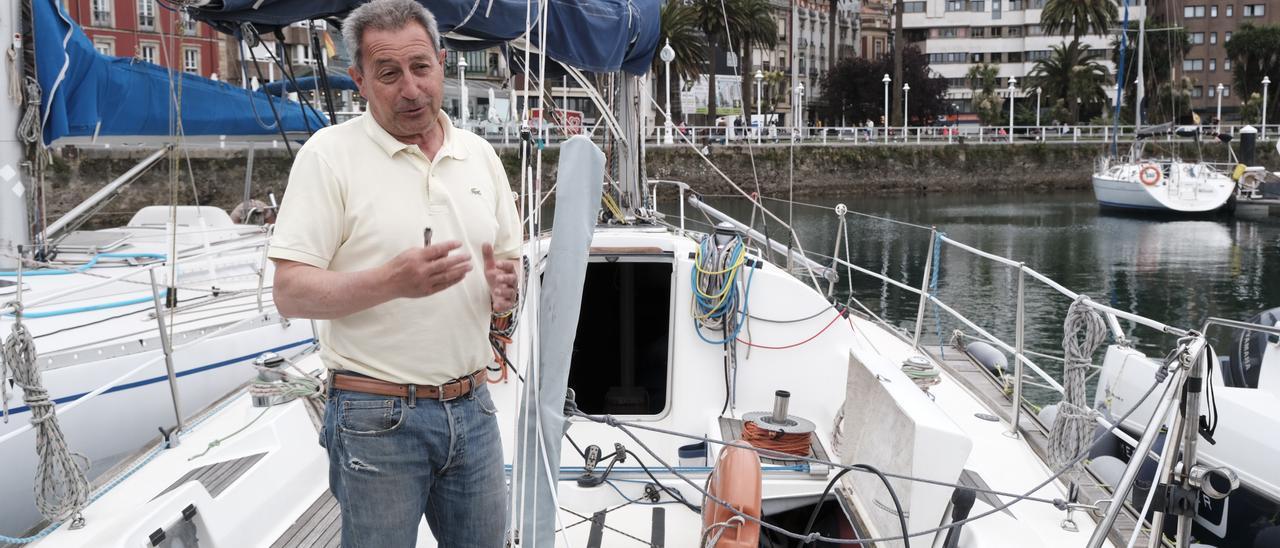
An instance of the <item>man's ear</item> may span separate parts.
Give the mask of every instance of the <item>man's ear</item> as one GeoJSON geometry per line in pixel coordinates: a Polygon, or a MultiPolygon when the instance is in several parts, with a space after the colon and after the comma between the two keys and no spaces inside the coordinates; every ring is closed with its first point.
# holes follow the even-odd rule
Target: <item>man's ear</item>
{"type": "Polygon", "coordinates": [[[358,90],[362,96],[365,96],[363,85],[363,72],[354,65],[348,68],[348,74],[357,86],[358,90]]]}

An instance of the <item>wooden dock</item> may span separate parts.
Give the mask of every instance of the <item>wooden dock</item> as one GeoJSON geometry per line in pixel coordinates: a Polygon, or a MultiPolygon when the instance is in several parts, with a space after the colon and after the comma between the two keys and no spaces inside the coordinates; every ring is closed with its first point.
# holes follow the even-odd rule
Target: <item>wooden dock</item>
{"type": "MultiPolygon", "coordinates": [[[[942,348],[935,346],[921,347],[954,378],[979,398],[1005,422],[1011,423],[1013,418],[1013,405],[1011,396],[1005,394],[1000,380],[972,361],[961,351],[948,347],[944,359],[942,348]]],[[[1019,429],[1021,434],[1038,456],[1048,461],[1049,434],[1048,427],[1040,423],[1034,410],[1024,404],[1019,422],[1019,429]]],[[[1105,512],[1107,503],[1111,498],[1110,490],[1087,468],[1079,488],[1079,504],[1099,505],[1103,510],[1090,512],[1096,520],[1105,512]]],[[[1126,501],[1124,510],[1119,515],[1108,536],[1114,545],[1124,546],[1139,523],[1137,511],[1126,501]]],[[[1146,546],[1149,540],[1149,534],[1145,529],[1139,533],[1137,546],[1146,546]]]]}

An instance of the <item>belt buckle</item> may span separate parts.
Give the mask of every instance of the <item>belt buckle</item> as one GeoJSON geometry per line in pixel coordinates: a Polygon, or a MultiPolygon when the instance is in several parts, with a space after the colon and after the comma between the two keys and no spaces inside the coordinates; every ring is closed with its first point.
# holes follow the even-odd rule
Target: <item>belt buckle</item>
{"type": "Polygon", "coordinates": [[[460,393],[452,397],[446,397],[447,387],[454,384],[461,385],[462,383],[462,379],[455,378],[439,386],[439,400],[442,402],[446,402],[454,400],[462,396],[464,394],[460,393]]]}

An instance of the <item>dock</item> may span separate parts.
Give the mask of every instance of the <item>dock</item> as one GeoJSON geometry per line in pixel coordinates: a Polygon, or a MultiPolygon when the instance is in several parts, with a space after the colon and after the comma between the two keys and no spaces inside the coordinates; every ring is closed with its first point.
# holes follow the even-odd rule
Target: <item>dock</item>
{"type": "Polygon", "coordinates": [[[1258,199],[1241,199],[1236,202],[1234,215],[1238,218],[1250,220],[1280,219],[1280,198],[1262,198],[1258,199]]]}

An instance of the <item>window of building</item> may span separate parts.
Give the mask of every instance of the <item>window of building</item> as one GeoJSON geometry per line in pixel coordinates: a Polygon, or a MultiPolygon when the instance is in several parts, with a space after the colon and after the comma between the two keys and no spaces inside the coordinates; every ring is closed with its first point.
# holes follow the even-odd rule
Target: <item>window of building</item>
{"type": "Polygon", "coordinates": [[[158,44],[151,42],[144,42],[139,45],[138,52],[138,58],[143,61],[154,64],[157,62],[158,56],[158,44]]]}
{"type": "Polygon", "coordinates": [[[1223,61],[1223,70],[1225,71],[1229,71],[1231,70],[1232,62],[1230,58],[1224,58],[1223,61]]]}
{"type": "Polygon", "coordinates": [[[1022,34],[1022,27],[1008,27],[1007,34],[1008,37],[1020,37],[1022,34]]]}
{"type": "Polygon", "coordinates": [[[990,27],[990,37],[997,38],[1002,37],[1003,33],[1003,27],[990,27]]]}
{"type": "Polygon", "coordinates": [[[108,38],[100,37],[94,39],[94,47],[97,52],[103,55],[110,56],[114,56],[114,40],[108,38]]]}
{"type": "Polygon", "coordinates": [[[1265,4],[1254,4],[1252,5],[1244,5],[1242,16],[1245,17],[1261,17],[1265,15],[1265,4]]]}
{"type": "Polygon", "coordinates": [[[1008,62],[1013,63],[1021,63],[1023,60],[1023,52],[1019,51],[1013,51],[1006,54],[1008,62]]]}
{"type": "Polygon", "coordinates": [[[975,1],[970,1],[968,11],[975,12],[985,12],[985,0],[977,0],[975,1]]]}
{"type": "Polygon", "coordinates": [[[958,28],[954,27],[946,27],[939,29],[938,37],[943,38],[954,38],[959,36],[958,28]]]}
{"type": "Polygon", "coordinates": [[[1028,25],[1026,28],[1026,36],[1041,36],[1044,34],[1043,30],[1041,26],[1037,24],[1033,25],[1028,25]]]}
{"type": "Polygon", "coordinates": [[[155,6],[153,0],[138,0],[138,25],[140,29],[151,30],[155,28],[155,6]]]}
{"type": "Polygon", "coordinates": [[[1207,93],[1208,97],[1212,98],[1216,96],[1216,88],[1212,85],[1207,87],[1207,93]]]}
{"type": "Polygon", "coordinates": [[[984,61],[982,53],[971,53],[969,63],[981,63],[984,61]]]}
{"type": "Polygon", "coordinates": [[[1210,7],[1210,17],[1218,17],[1218,7],[1219,6],[1215,5],[1210,7]]]}
{"type": "Polygon", "coordinates": [[[1209,68],[1208,70],[1212,72],[1216,71],[1217,65],[1217,60],[1215,59],[1209,59],[1209,68]]]}
{"type": "Polygon", "coordinates": [[[1009,0],[1008,11],[1020,11],[1024,9],[1023,5],[1023,0],[1009,0]]]}
{"type": "Polygon", "coordinates": [[[1212,44],[1217,44],[1218,42],[1218,33],[1216,32],[1211,32],[1209,36],[1209,43],[1212,44]]]}
{"type": "Polygon", "coordinates": [[[200,74],[200,50],[197,48],[188,48],[183,48],[183,71],[192,74],[200,74]]]}
{"type": "Polygon", "coordinates": [[[903,2],[903,13],[924,13],[926,2],[922,1],[903,2]]]}
{"type": "Polygon", "coordinates": [[[184,11],[182,14],[182,26],[184,34],[189,36],[193,36],[197,34],[197,22],[193,19],[184,11]]]}
{"type": "Polygon", "coordinates": [[[1225,6],[1225,16],[1228,17],[1232,17],[1233,15],[1233,5],[1229,4],[1225,6]]]}
{"type": "Polygon", "coordinates": [[[947,0],[945,4],[945,11],[949,12],[958,11],[965,11],[964,0],[947,0]]]}
{"type": "Polygon", "coordinates": [[[1202,86],[1195,86],[1191,88],[1191,96],[1194,98],[1198,98],[1202,97],[1204,93],[1202,86]]]}
{"type": "Polygon", "coordinates": [[[1231,87],[1229,86],[1225,86],[1222,95],[1224,97],[1229,97],[1231,94],[1231,87]]]}
{"type": "Polygon", "coordinates": [[[991,63],[1003,63],[1003,52],[992,52],[988,54],[991,63]]]}
{"type": "Polygon", "coordinates": [[[1232,34],[1232,32],[1227,30],[1224,34],[1223,42],[1229,42],[1231,38],[1232,34]]]}
{"type": "Polygon", "coordinates": [[[1050,50],[1034,50],[1026,52],[1026,60],[1029,62],[1033,62],[1050,58],[1050,50]]]}
{"type": "Polygon", "coordinates": [[[1189,34],[1189,40],[1191,44],[1195,45],[1204,44],[1205,40],[1205,33],[1201,32],[1194,32],[1189,34]]]}
{"type": "Polygon", "coordinates": [[[91,5],[91,21],[93,26],[111,27],[115,25],[112,14],[112,8],[113,0],[92,0],[91,5]]]}
{"type": "Polygon", "coordinates": [[[1205,16],[1205,6],[1184,6],[1184,18],[1201,18],[1205,16]]]}
{"type": "Polygon", "coordinates": [[[1203,59],[1183,59],[1183,71],[1202,71],[1204,67],[1203,59]]]}
{"type": "Polygon", "coordinates": [[[1001,7],[1002,0],[992,0],[992,19],[1001,19],[1001,13],[1002,5],[1001,7]]]}
{"type": "Polygon", "coordinates": [[[983,27],[972,27],[969,32],[969,36],[975,38],[982,38],[986,36],[986,29],[983,27]]]}

